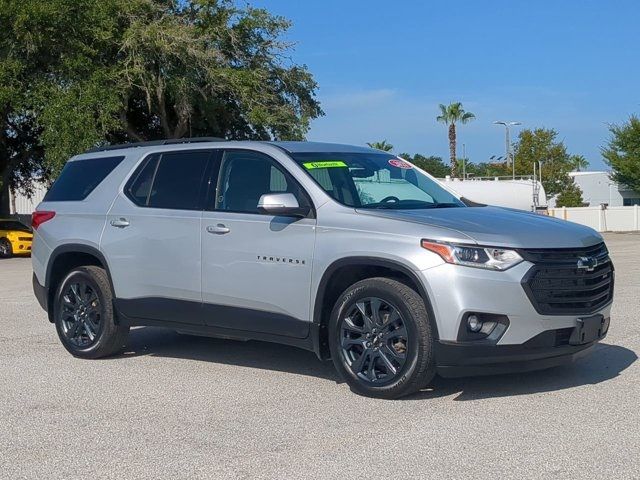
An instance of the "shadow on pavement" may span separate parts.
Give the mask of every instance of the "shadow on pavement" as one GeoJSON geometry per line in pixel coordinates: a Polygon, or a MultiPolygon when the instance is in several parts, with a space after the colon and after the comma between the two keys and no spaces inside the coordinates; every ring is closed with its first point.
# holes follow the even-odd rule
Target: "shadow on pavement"
{"type": "MultiPolygon", "coordinates": [[[[185,335],[161,328],[132,328],[126,350],[119,358],[147,355],[203,361],[311,376],[342,383],[331,362],[320,362],[314,353],[293,347],[265,342],[252,341],[246,342],[185,335]]],[[[569,366],[559,367],[547,370],[517,374],[449,379],[436,377],[429,388],[403,399],[408,402],[457,395],[453,400],[460,401],[485,399],[554,391],[601,383],[616,377],[638,359],[636,353],[626,348],[609,344],[598,344],[590,355],[569,366]]]]}
{"type": "Polygon", "coordinates": [[[331,362],[320,362],[313,352],[289,346],[257,341],[239,341],[179,334],[171,330],[151,327],[131,329],[125,352],[119,358],[147,355],[186,359],[284,372],[321,378],[337,382],[341,382],[331,362]]]}
{"type": "Polygon", "coordinates": [[[514,396],[568,389],[585,385],[595,385],[616,377],[638,359],[636,353],[624,347],[603,343],[596,346],[590,355],[578,360],[574,364],[538,371],[514,374],[460,378],[451,379],[436,377],[430,388],[406,398],[406,400],[419,400],[454,395],[458,394],[453,400],[462,401],[514,396]]]}

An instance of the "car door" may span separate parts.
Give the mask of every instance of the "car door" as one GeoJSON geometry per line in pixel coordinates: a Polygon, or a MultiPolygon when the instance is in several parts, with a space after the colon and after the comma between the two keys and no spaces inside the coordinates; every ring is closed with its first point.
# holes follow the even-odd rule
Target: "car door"
{"type": "Polygon", "coordinates": [[[211,326],[301,338],[306,337],[309,331],[311,270],[315,238],[315,218],[299,218],[261,214],[257,207],[261,194],[283,192],[294,193],[299,204],[311,206],[311,201],[302,188],[275,160],[264,154],[249,150],[225,150],[221,162],[215,190],[211,191],[209,209],[203,213],[201,234],[202,238],[202,292],[206,323],[211,326]]]}
{"type": "Polygon", "coordinates": [[[124,189],[117,197],[108,213],[101,247],[108,261],[117,299],[118,308],[123,314],[136,318],[171,321],[190,324],[203,324],[200,314],[201,302],[201,265],[200,226],[204,196],[213,152],[205,150],[167,152],[148,156],[134,172],[124,189]]]}

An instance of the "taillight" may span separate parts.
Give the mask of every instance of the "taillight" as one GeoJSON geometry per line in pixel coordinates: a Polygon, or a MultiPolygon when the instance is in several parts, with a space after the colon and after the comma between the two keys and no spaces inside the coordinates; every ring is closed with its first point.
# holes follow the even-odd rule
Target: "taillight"
{"type": "Polygon", "coordinates": [[[34,211],[32,214],[32,220],[31,225],[33,230],[37,230],[38,227],[43,223],[52,219],[55,215],[55,211],[34,211]]]}

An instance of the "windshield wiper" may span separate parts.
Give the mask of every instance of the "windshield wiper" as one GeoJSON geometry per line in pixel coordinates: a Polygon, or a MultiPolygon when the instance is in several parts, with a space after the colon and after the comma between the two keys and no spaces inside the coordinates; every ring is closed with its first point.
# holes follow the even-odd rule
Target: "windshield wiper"
{"type": "Polygon", "coordinates": [[[358,208],[369,209],[421,209],[444,208],[453,208],[460,207],[460,205],[455,203],[433,203],[416,200],[403,200],[399,202],[375,203],[364,205],[358,208]]]}
{"type": "Polygon", "coordinates": [[[434,204],[432,208],[456,208],[461,206],[455,203],[436,203],[438,204],[434,204]]]}

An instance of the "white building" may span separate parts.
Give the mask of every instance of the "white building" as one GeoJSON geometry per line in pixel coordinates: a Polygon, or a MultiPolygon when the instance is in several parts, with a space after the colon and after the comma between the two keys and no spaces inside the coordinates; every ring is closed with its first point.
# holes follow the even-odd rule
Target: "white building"
{"type": "Polygon", "coordinates": [[[19,192],[10,193],[10,214],[24,223],[30,226],[30,220],[32,212],[36,209],[36,207],[42,200],[48,189],[48,185],[37,183],[34,186],[33,196],[30,198],[19,192]]]}
{"type": "Polygon", "coordinates": [[[604,204],[611,206],[625,206],[640,205],[640,193],[636,192],[618,184],[610,179],[609,172],[603,171],[586,171],[584,172],[572,172],[569,174],[582,191],[582,197],[586,206],[598,206],[604,204]]]}

